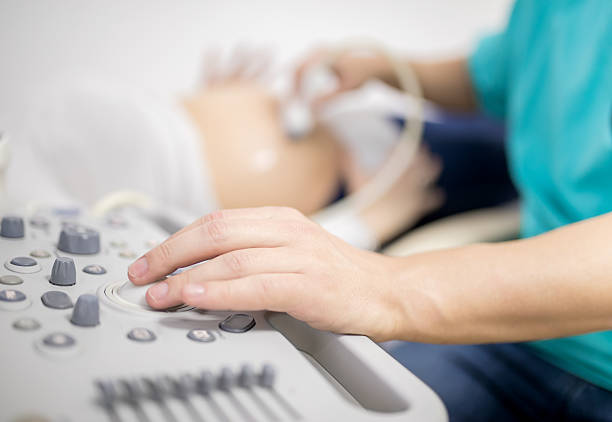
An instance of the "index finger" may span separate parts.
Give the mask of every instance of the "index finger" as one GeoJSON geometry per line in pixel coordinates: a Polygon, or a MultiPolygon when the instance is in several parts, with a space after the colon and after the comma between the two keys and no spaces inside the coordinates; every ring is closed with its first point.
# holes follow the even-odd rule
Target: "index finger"
{"type": "Polygon", "coordinates": [[[192,229],[206,224],[212,221],[227,219],[263,219],[280,218],[287,219],[304,217],[301,213],[295,209],[286,207],[279,207],[269,206],[267,207],[248,208],[226,209],[218,210],[214,212],[204,215],[171,235],[166,241],[174,238],[192,229]]]}
{"type": "Polygon", "coordinates": [[[236,250],[249,248],[274,247],[285,246],[294,240],[300,231],[305,232],[306,223],[295,220],[286,220],[270,219],[264,220],[240,219],[238,220],[215,220],[192,228],[175,237],[169,239],[148,252],[131,265],[128,270],[128,277],[133,284],[141,285],[150,283],[180,268],[236,250]]]}

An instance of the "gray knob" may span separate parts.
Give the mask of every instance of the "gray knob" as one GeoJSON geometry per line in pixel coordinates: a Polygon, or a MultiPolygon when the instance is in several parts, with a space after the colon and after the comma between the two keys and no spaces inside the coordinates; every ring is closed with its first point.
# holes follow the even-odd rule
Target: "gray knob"
{"type": "Polygon", "coordinates": [[[213,390],[215,386],[215,378],[211,371],[206,370],[201,373],[201,375],[198,380],[197,384],[198,390],[201,394],[206,395],[210,394],[213,390]]]}
{"type": "Polygon", "coordinates": [[[240,373],[238,377],[238,383],[241,387],[246,388],[250,388],[255,385],[257,381],[257,377],[254,371],[250,365],[246,364],[242,366],[240,373]]]}
{"type": "Polygon", "coordinates": [[[267,388],[272,388],[274,385],[276,377],[276,373],[275,368],[268,364],[265,364],[262,369],[260,376],[259,381],[260,386],[267,388]]]}
{"type": "Polygon", "coordinates": [[[225,367],[221,369],[221,373],[218,379],[218,386],[220,390],[226,391],[230,390],[234,384],[236,380],[234,375],[230,368],[225,367]]]}
{"type": "Polygon", "coordinates": [[[76,284],[76,269],[75,264],[73,259],[69,257],[60,257],[55,260],[53,265],[51,274],[50,283],[61,286],[70,286],[76,284]]]}
{"type": "Polygon", "coordinates": [[[72,224],[65,225],[60,234],[58,245],[58,249],[65,252],[76,254],[94,254],[99,252],[100,248],[100,236],[98,232],[92,229],[80,225],[72,224]]]}
{"type": "Polygon", "coordinates": [[[6,216],[2,218],[0,225],[0,236],[10,238],[24,238],[24,222],[22,218],[17,216],[6,216]]]}
{"type": "Polygon", "coordinates": [[[99,304],[97,296],[90,294],[84,294],[79,296],[73,310],[71,321],[74,325],[85,327],[91,327],[99,324],[99,304]]]}

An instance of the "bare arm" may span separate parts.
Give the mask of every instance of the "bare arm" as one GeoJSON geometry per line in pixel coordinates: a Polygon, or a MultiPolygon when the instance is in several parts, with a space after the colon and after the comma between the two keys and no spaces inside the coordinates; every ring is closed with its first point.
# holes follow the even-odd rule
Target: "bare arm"
{"type": "MultiPolygon", "coordinates": [[[[468,68],[467,59],[460,58],[458,59],[430,62],[420,61],[411,61],[407,62],[413,69],[421,86],[424,98],[444,108],[456,111],[473,111],[477,109],[477,104],[468,68]]],[[[381,60],[379,64],[373,64],[373,69],[376,69],[377,77],[398,89],[399,85],[396,75],[385,61],[381,60]]]]}
{"type": "MultiPolygon", "coordinates": [[[[466,58],[455,59],[429,62],[407,60],[406,63],[410,65],[415,72],[421,86],[425,98],[437,104],[443,108],[456,111],[475,111],[477,106],[466,58]]],[[[370,79],[379,79],[392,86],[399,88],[397,76],[389,62],[383,57],[378,56],[372,57],[347,53],[338,57],[331,65],[332,70],[337,74],[339,81],[339,86],[338,90],[320,98],[317,103],[323,103],[338,94],[358,87],[370,79]]],[[[306,71],[309,67],[326,57],[326,50],[318,50],[305,59],[296,72],[296,89],[298,89],[306,71]]]]}
{"type": "Polygon", "coordinates": [[[414,322],[414,327],[403,328],[399,337],[437,342],[471,343],[531,340],[572,335],[612,328],[612,248],[610,239],[612,232],[612,213],[567,226],[533,238],[497,244],[484,244],[414,256],[400,260],[401,274],[396,282],[402,297],[408,299],[404,304],[405,320],[414,322]]]}

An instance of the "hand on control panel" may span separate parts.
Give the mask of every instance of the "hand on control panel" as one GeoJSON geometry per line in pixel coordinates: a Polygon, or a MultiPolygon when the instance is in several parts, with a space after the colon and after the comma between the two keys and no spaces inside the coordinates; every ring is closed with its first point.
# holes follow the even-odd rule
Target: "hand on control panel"
{"type": "Polygon", "coordinates": [[[286,312],[316,328],[344,333],[364,334],[379,340],[393,338],[401,316],[394,310],[402,308],[396,304],[391,273],[394,266],[392,258],[354,248],[331,234],[293,209],[276,207],[224,210],[203,217],[173,235],[130,265],[128,275],[133,284],[140,285],[151,283],[176,269],[201,262],[198,266],[169,277],[149,288],[146,296],[148,304],[155,308],[165,308],[182,303],[210,310],[269,310],[286,312]]]}

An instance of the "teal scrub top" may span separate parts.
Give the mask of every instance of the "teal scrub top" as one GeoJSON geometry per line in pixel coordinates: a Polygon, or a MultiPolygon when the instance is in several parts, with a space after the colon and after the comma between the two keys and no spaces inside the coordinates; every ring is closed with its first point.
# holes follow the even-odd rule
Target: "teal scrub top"
{"type": "MultiPolygon", "coordinates": [[[[482,39],[469,60],[469,70],[478,100],[486,112],[506,120],[508,131],[508,156],[512,177],[521,193],[522,200],[521,211],[522,237],[529,237],[581,220],[612,212],[612,0],[519,0],[515,4],[506,28],[503,32],[482,39]]],[[[612,330],[572,337],[528,343],[546,360],[588,381],[612,391],[612,330]]],[[[612,260],[612,233],[610,233],[610,256],[612,260]]],[[[612,273],[608,279],[612,290],[612,273]]]]}

